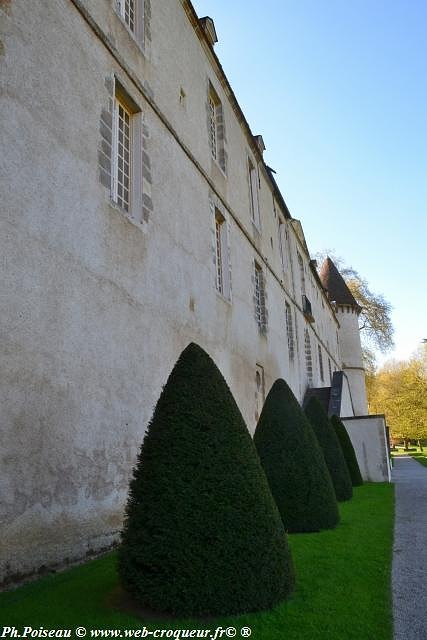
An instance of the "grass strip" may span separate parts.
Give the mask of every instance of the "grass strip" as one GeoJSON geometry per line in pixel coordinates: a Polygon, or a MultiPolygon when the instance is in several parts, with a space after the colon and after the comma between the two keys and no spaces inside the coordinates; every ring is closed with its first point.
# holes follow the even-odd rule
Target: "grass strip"
{"type": "Polygon", "coordinates": [[[252,628],[251,640],[358,640],[370,638],[377,640],[392,640],[391,592],[390,585],[394,507],[394,487],[390,484],[368,484],[355,488],[353,500],[340,504],[341,522],[337,529],[308,534],[291,534],[289,538],[297,573],[297,586],[291,600],[262,613],[208,620],[156,620],[136,617],[114,609],[108,604],[118,585],[116,566],[116,554],[112,553],[83,565],[42,579],[9,592],[0,594],[0,620],[2,625],[15,626],[22,634],[23,626],[73,629],[81,626],[86,627],[91,638],[90,629],[141,629],[144,625],[149,629],[201,629],[234,626],[240,639],[240,629],[246,626],[252,628]]]}

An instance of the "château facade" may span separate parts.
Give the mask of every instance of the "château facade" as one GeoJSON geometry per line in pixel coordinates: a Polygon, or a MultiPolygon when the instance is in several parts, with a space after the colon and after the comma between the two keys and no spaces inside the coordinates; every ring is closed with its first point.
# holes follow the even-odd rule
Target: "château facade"
{"type": "Polygon", "coordinates": [[[120,532],[130,473],[159,393],[179,355],[189,342],[196,342],[212,356],[230,386],[249,429],[253,432],[267,392],[278,377],[286,380],[302,404],[309,388],[332,388],[334,373],[344,371],[340,389],[340,412],[344,417],[367,413],[362,376],[346,375],[344,353],[363,371],[357,324],[339,318],[348,311],[328,294],[308,250],[300,222],[293,218],[263,157],[263,137],[252,133],[215,53],[216,30],[211,18],[199,18],[189,0],[31,0],[0,1],[1,163],[1,363],[1,524],[0,581],[76,559],[111,545],[120,532]]]}

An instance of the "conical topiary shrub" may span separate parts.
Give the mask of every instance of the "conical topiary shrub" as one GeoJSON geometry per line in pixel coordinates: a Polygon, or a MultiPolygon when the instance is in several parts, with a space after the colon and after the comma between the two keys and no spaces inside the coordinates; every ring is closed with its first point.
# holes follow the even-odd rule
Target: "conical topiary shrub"
{"type": "Polygon", "coordinates": [[[293,588],[294,573],[285,531],[254,446],[241,414],[223,377],[209,356],[198,345],[190,344],[181,354],[160,396],[141,449],[131,483],[121,547],[119,551],[119,571],[123,586],[147,609],[180,615],[225,615],[267,609],[287,597],[293,588]]]}
{"type": "Polygon", "coordinates": [[[312,425],[324,455],[325,460],[329,471],[338,501],[342,501],[349,500],[352,496],[352,484],[348,468],[339,442],[332,425],[325,410],[317,398],[313,396],[310,399],[305,409],[306,414],[312,425]]]}
{"type": "Polygon", "coordinates": [[[264,404],[254,436],[254,441],[286,530],[293,532],[308,532],[335,527],[339,520],[338,507],[330,476],[314,432],[296,398],[284,380],[278,379],[273,385],[264,404]]]}
{"type": "Polygon", "coordinates": [[[359,486],[363,484],[363,480],[361,474],[357,459],[352,443],[345,426],[338,416],[334,415],[329,419],[334,429],[340,443],[348,468],[353,486],[359,486]]]}

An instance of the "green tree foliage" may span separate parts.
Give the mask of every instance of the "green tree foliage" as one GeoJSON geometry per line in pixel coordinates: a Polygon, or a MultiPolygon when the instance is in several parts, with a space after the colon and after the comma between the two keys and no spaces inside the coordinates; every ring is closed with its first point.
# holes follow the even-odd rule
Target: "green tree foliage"
{"type": "Polygon", "coordinates": [[[264,404],[254,436],[254,441],[286,529],[291,532],[308,532],[335,527],[340,519],[334,491],[326,464],[313,430],[293,393],[284,380],[278,379],[273,385],[264,404]]]}
{"type": "Polygon", "coordinates": [[[123,586],[147,609],[181,615],[226,615],[268,609],[288,596],[294,585],[294,571],[284,528],[253,443],[236,403],[222,375],[209,356],[198,345],[190,344],[181,354],[160,396],[143,442],[131,483],[121,547],[119,553],[119,571],[123,586]]]}
{"type": "Polygon", "coordinates": [[[338,416],[334,415],[329,419],[335,431],[345,458],[353,486],[359,486],[363,484],[363,481],[355,452],[352,443],[345,426],[338,416]]]}
{"type": "Polygon", "coordinates": [[[370,412],[385,413],[387,423],[390,428],[391,435],[395,438],[422,440],[427,438],[427,346],[423,346],[409,361],[392,362],[386,363],[378,372],[370,375],[367,387],[370,412]]]}
{"type": "Polygon", "coordinates": [[[332,481],[338,502],[352,498],[352,484],[348,468],[340,444],[330,421],[324,408],[316,397],[311,397],[305,409],[306,414],[312,425],[324,455],[325,459],[332,481]]]}

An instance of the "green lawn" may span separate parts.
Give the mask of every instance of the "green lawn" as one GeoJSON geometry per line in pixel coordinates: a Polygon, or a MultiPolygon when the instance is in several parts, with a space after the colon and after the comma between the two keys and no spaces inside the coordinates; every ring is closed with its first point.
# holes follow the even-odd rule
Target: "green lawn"
{"type": "Polygon", "coordinates": [[[390,579],[394,502],[393,484],[367,484],[354,490],[354,499],[340,505],[341,523],[337,529],[316,534],[292,534],[290,539],[297,575],[297,588],[290,601],[280,605],[268,612],[220,619],[199,621],[189,620],[173,621],[140,619],[112,609],[108,602],[118,586],[114,553],[75,568],[42,579],[11,592],[0,594],[0,625],[16,626],[21,635],[24,626],[74,629],[80,625],[88,629],[87,637],[91,638],[90,629],[142,629],[145,625],[150,629],[212,629],[212,637],[217,626],[237,628],[237,639],[243,626],[251,627],[251,640],[392,640],[390,579]]]}

